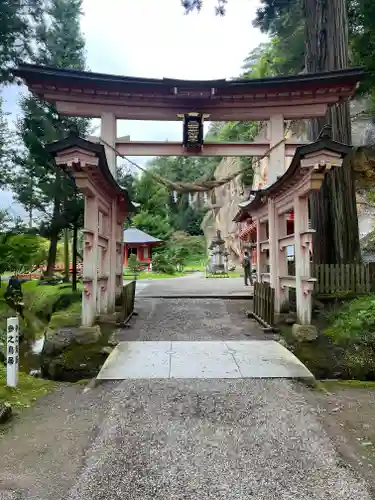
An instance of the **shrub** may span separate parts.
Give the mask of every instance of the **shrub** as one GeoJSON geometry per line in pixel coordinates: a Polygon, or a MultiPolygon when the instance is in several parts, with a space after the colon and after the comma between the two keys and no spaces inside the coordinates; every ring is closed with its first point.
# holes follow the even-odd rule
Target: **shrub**
{"type": "Polygon", "coordinates": [[[170,274],[174,274],[175,272],[175,268],[172,263],[168,261],[166,257],[162,254],[156,254],[153,256],[152,263],[152,270],[158,273],[170,274]]]}
{"type": "Polygon", "coordinates": [[[40,319],[49,321],[52,314],[57,311],[66,309],[75,302],[81,302],[81,292],[72,292],[71,287],[68,288],[63,285],[58,286],[42,285],[38,285],[38,281],[27,282],[23,287],[23,292],[24,296],[25,308],[40,319]]]}
{"type": "Polygon", "coordinates": [[[53,313],[51,319],[49,323],[49,328],[54,329],[66,327],[76,327],[80,326],[81,322],[81,302],[74,302],[67,307],[67,308],[63,310],[59,310],[53,313]]]}
{"type": "Polygon", "coordinates": [[[142,267],[142,263],[138,261],[135,254],[131,254],[129,258],[128,257],[127,265],[128,269],[132,272],[135,273],[140,271],[142,267]]]}
{"type": "Polygon", "coordinates": [[[335,345],[343,348],[343,364],[346,377],[370,380],[375,379],[375,296],[372,295],[358,298],[346,304],[331,316],[331,325],[323,332],[330,337],[335,345]]]}

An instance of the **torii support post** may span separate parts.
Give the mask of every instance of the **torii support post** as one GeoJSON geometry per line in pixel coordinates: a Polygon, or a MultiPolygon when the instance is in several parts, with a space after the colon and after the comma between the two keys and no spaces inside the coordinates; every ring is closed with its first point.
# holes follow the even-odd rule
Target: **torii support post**
{"type": "Polygon", "coordinates": [[[275,312],[279,313],[283,304],[287,299],[287,289],[296,288],[298,322],[303,325],[311,324],[312,300],[312,293],[316,279],[310,276],[310,254],[312,250],[312,235],[315,231],[309,228],[308,199],[309,193],[320,189],[325,175],[329,175],[329,171],[332,167],[336,168],[341,167],[344,157],[351,151],[351,147],[335,142],[328,138],[322,138],[309,145],[298,148],[289,168],[279,179],[266,189],[257,191],[254,199],[247,205],[246,210],[248,214],[257,223],[257,264],[259,280],[269,282],[275,290],[275,312]],[[287,272],[287,262],[286,249],[293,245],[295,249],[295,276],[290,276],[287,272]],[[286,229],[286,217],[294,209],[294,233],[288,235],[286,229]],[[269,273],[263,272],[264,266],[264,255],[265,251],[269,251],[269,273]],[[265,234],[264,227],[268,224],[269,230],[268,239],[263,239],[265,234]]]}
{"type": "Polygon", "coordinates": [[[116,299],[122,292],[123,272],[123,227],[126,216],[133,208],[127,193],[117,183],[110,172],[104,147],[81,138],[75,135],[70,135],[67,139],[50,144],[46,149],[55,156],[56,164],[71,175],[75,180],[77,186],[84,196],[84,226],[83,279],[84,287],[82,301],[82,326],[92,326],[98,315],[114,312],[116,299]]]}

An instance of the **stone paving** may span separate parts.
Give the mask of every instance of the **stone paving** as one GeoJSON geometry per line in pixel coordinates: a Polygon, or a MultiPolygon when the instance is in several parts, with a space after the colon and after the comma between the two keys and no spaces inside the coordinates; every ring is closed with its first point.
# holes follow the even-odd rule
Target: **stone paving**
{"type": "Polygon", "coordinates": [[[299,378],[313,381],[314,377],[300,361],[289,351],[275,341],[228,341],[224,342],[204,341],[174,341],[170,342],[162,341],[121,342],[111,354],[102,368],[98,376],[100,380],[144,379],[163,379],[167,378],[188,379],[269,378],[299,378]]]}
{"type": "Polygon", "coordinates": [[[139,296],[146,297],[198,297],[202,298],[207,297],[215,297],[224,298],[228,297],[248,299],[252,298],[253,292],[253,286],[245,287],[243,278],[206,278],[203,273],[196,273],[181,278],[162,280],[150,280],[148,285],[139,292],[139,296]]]}

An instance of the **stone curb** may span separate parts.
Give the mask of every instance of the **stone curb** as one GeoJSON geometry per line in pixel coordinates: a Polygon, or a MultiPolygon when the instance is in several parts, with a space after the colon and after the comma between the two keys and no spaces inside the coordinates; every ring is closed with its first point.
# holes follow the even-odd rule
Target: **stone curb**
{"type": "Polygon", "coordinates": [[[83,390],[83,392],[84,394],[97,387],[103,383],[103,380],[100,380],[95,377],[88,382],[88,383],[83,390]]]}
{"type": "Polygon", "coordinates": [[[253,300],[253,295],[203,295],[205,294],[197,295],[198,294],[192,295],[193,294],[187,295],[144,295],[140,294],[136,297],[139,299],[169,299],[208,299],[231,300],[253,300]]]}

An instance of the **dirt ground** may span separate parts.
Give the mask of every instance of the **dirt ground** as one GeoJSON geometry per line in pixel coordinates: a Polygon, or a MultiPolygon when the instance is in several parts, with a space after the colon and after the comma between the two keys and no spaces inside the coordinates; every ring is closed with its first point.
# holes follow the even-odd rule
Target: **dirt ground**
{"type": "Polygon", "coordinates": [[[343,467],[351,467],[363,476],[372,489],[373,494],[375,499],[375,383],[347,382],[326,381],[319,384],[319,390],[309,391],[307,397],[316,409],[322,424],[333,441],[343,460],[343,467]]]}

